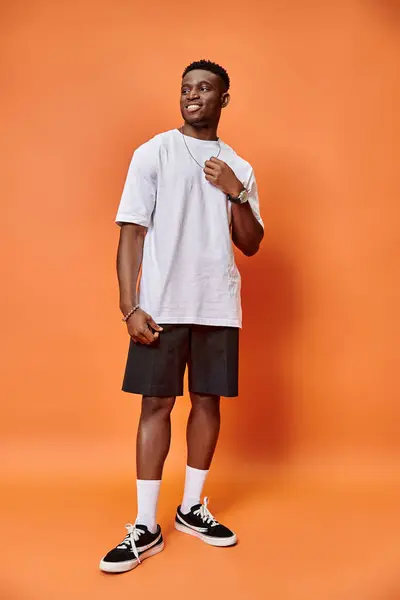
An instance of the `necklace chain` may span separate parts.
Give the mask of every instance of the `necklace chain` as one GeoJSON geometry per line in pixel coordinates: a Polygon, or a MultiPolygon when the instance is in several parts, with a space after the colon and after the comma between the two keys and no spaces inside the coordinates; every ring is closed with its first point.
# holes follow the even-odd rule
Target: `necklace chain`
{"type": "MultiPolygon", "coordinates": [[[[186,148],[188,152],[191,157],[202,170],[205,167],[201,165],[192,154],[190,151],[186,141],[185,136],[182,130],[182,128],[179,129],[179,130],[182,135],[183,140],[186,148]]],[[[219,150],[217,155],[216,158],[218,158],[221,152],[221,147],[219,139],[217,139],[219,150]]]]}

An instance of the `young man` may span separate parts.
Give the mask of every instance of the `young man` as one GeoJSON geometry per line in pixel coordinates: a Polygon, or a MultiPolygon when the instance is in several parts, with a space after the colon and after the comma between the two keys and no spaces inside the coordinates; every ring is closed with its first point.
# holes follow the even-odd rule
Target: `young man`
{"type": "Polygon", "coordinates": [[[236,543],[236,535],[216,520],[200,498],[217,442],[220,425],[220,396],[235,397],[238,393],[238,338],[241,325],[240,276],[235,264],[232,242],[248,257],[256,254],[263,236],[263,226],[259,211],[256,182],[252,168],[216,135],[222,109],[229,104],[229,76],[222,67],[209,61],[199,61],[187,67],[183,75],[180,104],[184,126],[156,136],[135,151],[129,169],[116,220],[121,227],[117,261],[121,311],[131,338],[123,386],[124,391],[142,395],[142,408],[137,438],[137,486],[138,514],[134,525],[127,525],[128,535],[100,561],[102,571],[117,573],[131,570],[143,560],[163,550],[163,537],[155,516],[164,463],[169,450],[171,430],[170,416],[176,397],[183,395],[183,380],[186,364],[189,370],[189,388],[192,406],[187,427],[188,454],[183,499],[176,513],[175,526],[179,531],[193,535],[213,546],[229,546],[236,543]]]}

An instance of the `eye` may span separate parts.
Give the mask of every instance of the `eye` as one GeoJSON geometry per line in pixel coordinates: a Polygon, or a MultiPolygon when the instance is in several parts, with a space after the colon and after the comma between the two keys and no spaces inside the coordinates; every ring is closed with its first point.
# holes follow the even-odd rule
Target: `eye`
{"type": "Polygon", "coordinates": [[[209,89],[207,86],[203,86],[200,88],[202,92],[206,92],[210,90],[209,89]]]}
{"type": "Polygon", "coordinates": [[[182,95],[183,95],[187,94],[189,90],[188,89],[184,89],[181,91],[182,95]]]}

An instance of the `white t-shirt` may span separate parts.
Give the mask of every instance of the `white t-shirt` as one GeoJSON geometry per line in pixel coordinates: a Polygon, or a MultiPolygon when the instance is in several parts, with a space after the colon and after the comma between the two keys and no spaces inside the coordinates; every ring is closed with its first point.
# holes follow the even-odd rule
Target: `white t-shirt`
{"type": "MultiPolygon", "coordinates": [[[[142,309],[150,314],[158,324],[193,324],[241,327],[242,317],[240,293],[241,281],[239,272],[235,263],[231,237],[231,205],[224,193],[208,182],[202,169],[193,158],[201,165],[212,156],[217,156],[219,148],[217,141],[206,141],[182,135],[179,130],[175,129],[156,136],[138,148],[133,155],[116,218],[117,224],[134,223],[148,228],[144,243],[142,269],[138,301],[142,309]]],[[[250,192],[250,204],[256,217],[261,224],[256,182],[252,167],[235,153],[232,148],[220,141],[221,150],[219,158],[230,166],[238,178],[250,192]]]]}

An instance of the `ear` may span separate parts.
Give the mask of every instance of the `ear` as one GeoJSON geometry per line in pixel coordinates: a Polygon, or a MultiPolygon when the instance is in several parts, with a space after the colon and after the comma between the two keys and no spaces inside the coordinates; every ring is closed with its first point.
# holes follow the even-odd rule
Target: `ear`
{"type": "Polygon", "coordinates": [[[222,108],[224,108],[229,105],[230,99],[230,95],[229,93],[225,93],[222,95],[221,102],[222,108]]]}

